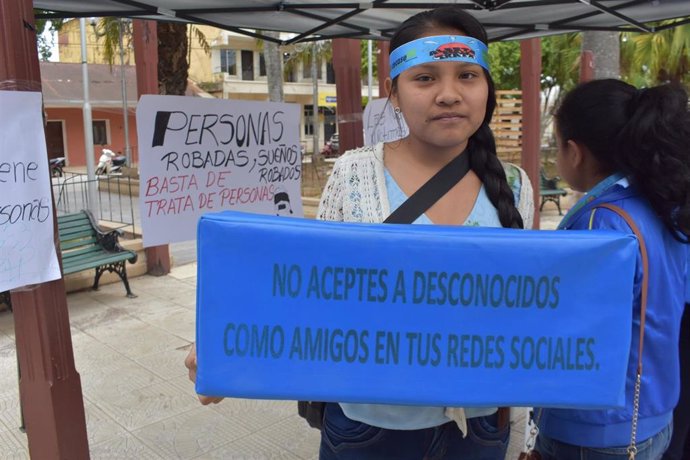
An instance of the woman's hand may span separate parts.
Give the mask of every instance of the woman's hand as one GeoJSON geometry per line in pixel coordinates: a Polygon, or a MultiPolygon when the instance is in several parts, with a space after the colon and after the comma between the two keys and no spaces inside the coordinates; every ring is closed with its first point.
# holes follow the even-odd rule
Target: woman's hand
{"type": "MultiPolygon", "coordinates": [[[[189,352],[189,353],[185,359],[185,365],[188,369],[189,378],[192,382],[196,382],[197,361],[196,354],[196,348],[194,343],[193,343],[189,352]]],[[[197,394],[198,398],[203,405],[207,405],[212,403],[216,404],[223,400],[223,397],[208,396],[197,394]]]]}

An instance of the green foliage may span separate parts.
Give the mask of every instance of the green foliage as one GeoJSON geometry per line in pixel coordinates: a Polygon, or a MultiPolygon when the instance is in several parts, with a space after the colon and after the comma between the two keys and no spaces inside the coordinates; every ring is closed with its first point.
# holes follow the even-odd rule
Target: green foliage
{"type": "Polygon", "coordinates": [[[298,63],[301,63],[305,66],[309,66],[314,53],[314,48],[316,48],[317,64],[318,66],[323,60],[328,61],[332,60],[332,40],[325,40],[321,41],[300,43],[294,46],[293,50],[287,51],[288,55],[287,59],[284,60],[283,71],[285,77],[297,69],[298,63]]]}
{"type": "MultiPolygon", "coordinates": [[[[52,45],[51,41],[42,34],[45,32],[58,32],[62,27],[65,21],[64,19],[54,19],[50,20],[42,19],[36,19],[35,26],[37,37],[37,43],[39,56],[42,61],[47,61],[52,55],[51,47],[52,45]]],[[[43,10],[34,10],[35,14],[47,13],[43,10]]]]}
{"type": "Polygon", "coordinates": [[[579,70],[581,47],[581,35],[577,32],[546,37],[542,39],[542,74],[541,85],[542,89],[546,89],[558,87],[561,92],[566,92],[573,88],[577,85],[579,78],[579,70]]]}
{"type": "MultiPolygon", "coordinates": [[[[670,82],[690,87],[690,24],[686,24],[651,34],[633,33],[627,33],[623,35],[621,44],[622,66],[627,81],[638,86],[650,86],[670,82]]],[[[671,24],[679,20],[662,21],[660,25],[671,24]]]]}
{"type": "MultiPolygon", "coordinates": [[[[542,52],[542,67],[541,86],[544,91],[552,88],[559,88],[566,91],[576,86],[579,76],[579,61],[581,38],[579,34],[572,33],[541,38],[542,52]]],[[[492,42],[489,47],[489,62],[493,79],[498,90],[519,90],[521,86],[520,69],[520,45],[518,41],[492,42]]]]}
{"type": "Polygon", "coordinates": [[[189,27],[188,42],[188,52],[187,61],[191,63],[191,57],[192,43],[193,39],[197,39],[196,40],[207,56],[211,56],[211,48],[205,35],[198,27],[191,23],[189,27]]]}
{"type": "Polygon", "coordinates": [[[489,65],[491,70],[491,74],[497,90],[519,90],[521,85],[520,78],[520,44],[516,41],[508,41],[504,42],[494,42],[489,45],[489,65]]]}
{"type": "MultiPolygon", "coordinates": [[[[122,20],[116,17],[104,17],[96,21],[92,22],[97,39],[103,43],[103,53],[106,61],[111,67],[114,63],[115,59],[119,52],[119,44],[120,24],[122,27],[122,33],[123,49],[130,48],[133,35],[132,21],[126,20],[122,20]]],[[[194,38],[207,55],[211,55],[211,48],[205,36],[201,30],[194,25],[190,25],[188,36],[188,54],[191,53],[191,43],[194,38]]],[[[186,61],[190,62],[189,54],[186,61]]]]}
{"type": "MultiPolygon", "coordinates": [[[[362,80],[365,81],[368,79],[368,40],[360,40],[361,61],[360,72],[362,80]]],[[[379,50],[376,42],[372,42],[372,79],[375,83],[378,78],[378,56],[379,50]]]]}
{"type": "Polygon", "coordinates": [[[114,63],[116,55],[119,55],[120,31],[122,31],[122,36],[123,50],[129,48],[133,33],[131,21],[125,21],[115,17],[103,17],[97,21],[93,20],[91,24],[94,28],[97,39],[103,41],[103,54],[106,61],[111,67],[114,63]]]}

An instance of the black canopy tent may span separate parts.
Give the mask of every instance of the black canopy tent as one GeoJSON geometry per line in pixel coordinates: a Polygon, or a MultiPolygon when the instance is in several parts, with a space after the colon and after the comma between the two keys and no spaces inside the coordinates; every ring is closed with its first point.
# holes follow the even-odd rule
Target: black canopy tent
{"type": "MultiPolygon", "coordinates": [[[[32,17],[32,7],[44,10],[36,17],[51,18],[110,16],[192,22],[211,25],[252,36],[260,36],[255,30],[277,30],[296,34],[287,43],[335,38],[362,38],[387,39],[400,22],[418,11],[447,3],[456,3],[471,11],[487,27],[491,40],[522,39],[577,30],[654,30],[651,23],[665,19],[682,18],[679,23],[690,23],[690,0],[449,0],[445,2],[385,0],[358,2],[303,0],[289,1],[253,0],[0,0],[0,44],[0,80],[7,89],[19,89],[19,83],[26,87],[41,88],[32,17]]],[[[12,291],[12,299],[15,304],[15,329],[19,359],[22,363],[22,399],[28,422],[29,446],[32,456],[44,458],[88,458],[88,446],[80,382],[74,366],[63,279],[39,284],[30,290],[12,291]]]]}
{"type": "Polygon", "coordinates": [[[290,1],[262,0],[89,0],[34,0],[34,7],[48,11],[37,16],[41,18],[112,16],[160,20],[174,20],[211,25],[228,30],[273,41],[277,39],[261,35],[257,30],[271,30],[295,33],[294,37],[281,43],[285,44],[335,38],[388,39],[402,21],[419,11],[445,4],[454,3],[472,12],[486,27],[491,41],[521,39],[580,30],[633,31],[651,32],[672,26],[655,26],[650,23],[673,18],[683,18],[682,23],[690,23],[690,0],[468,0],[428,1],[380,0],[361,2],[330,0],[300,0],[290,1]]]}
{"type": "MultiPolygon", "coordinates": [[[[471,12],[486,28],[491,41],[515,39],[520,40],[574,31],[617,31],[654,32],[690,22],[690,0],[456,0],[436,1],[376,0],[365,2],[333,0],[91,0],[33,0],[34,7],[43,10],[36,17],[48,19],[53,18],[110,16],[152,20],[178,21],[204,24],[286,45],[317,40],[343,38],[387,40],[402,22],[417,12],[446,4],[454,4],[471,12]],[[294,35],[287,39],[278,39],[261,34],[262,30],[289,32],[294,35]],[[667,19],[681,19],[670,24],[662,25],[658,22],[667,19]]],[[[341,139],[344,149],[358,146],[357,133],[362,128],[352,124],[341,127],[344,135],[341,139]]],[[[361,108],[342,106],[338,103],[339,123],[361,119],[361,108]]],[[[350,100],[349,86],[340,76],[336,81],[343,100],[350,100]]],[[[538,84],[526,96],[538,99],[538,84]]],[[[523,130],[523,140],[530,139],[530,132],[523,130]]],[[[523,150],[532,151],[528,142],[523,142],[523,150]]],[[[527,124],[535,122],[525,117],[527,124]]],[[[533,76],[538,80],[539,70],[533,76]]]]}

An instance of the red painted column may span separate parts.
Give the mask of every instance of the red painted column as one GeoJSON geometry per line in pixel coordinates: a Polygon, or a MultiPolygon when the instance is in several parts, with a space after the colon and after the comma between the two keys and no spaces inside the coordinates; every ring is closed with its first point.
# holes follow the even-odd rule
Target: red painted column
{"type": "Polygon", "coordinates": [[[593,80],[595,76],[595,71],[594,54],[591,50],[586,50],[581,52],[579,82],[584,83],[593,80]]]}
{"type": "Polygon", "coordinates": [[[528,175],[532,184],[534,191],[535,214],[533,228],[538,229],[540,221],[539,214],[540,193],[539,189],[540,147],[540,85],[541,63],[541,46],[539,37],[520,41],[521,51],[521,60],[520,64],[522,95],[522,167],[528,175]]]}
{"type": "MultiPolygon", "coordinates": [[[[61,279],[11,291],[13,305],[17,356],[21,372],[19,387],[30,456],[36,459],[89,459],[89,451],[80,377],[75,369],[64,281],[61,279]]],[[[0,89],[5,90],[41,91],[41,85],[32,0],[0,0],[0,89]]],[[[58,231],[53,211],[53,224],[55,235],[58,231]]],[[[55,236],[55,246],[59,257],[59,241],[55,236]]]]}
{"type": "MultiPolygon", "coordinates": [[[[139,97],[146,94],[159,94],[158,85],[158,49],[157,26],[155,21],[143,20],[133,20],[133,36],[137,81],[137,91],[139,97]]],[[[146,248],[147,274],[155,276],[161,276],[170,272],[171,264],[168,245],[160,245],[146,248]]],[[[141,145],[141,139],[137,142],[141,145]]],[[[139,149],[140,155],[143,149],[139,149]]]]}
{"type": "Polygon", "coordinates": [[[379,84],[379,98],[389,97],[385,87],[385,82],[388,77],[389,79],[390,71],[390,63],[389,59],[390,41],[379,40],[378,43],[378,48],[379,52],[377,58],[378,86],[379,84]]]}
{"type": "Polygon", "coordinates": [[[344,151],[363,146],[363,136],[361,82],[360,70],[361,64],[360,44],[359,40],[349,39],[333,39],[333,61],[336,82],[338,130],[340,138],[340,150],[344,151]]]}

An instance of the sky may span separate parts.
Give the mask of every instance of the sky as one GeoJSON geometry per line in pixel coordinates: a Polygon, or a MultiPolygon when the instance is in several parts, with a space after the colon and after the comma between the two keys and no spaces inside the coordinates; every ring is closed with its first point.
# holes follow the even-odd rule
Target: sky
{"type": "Polygon", "coordinates": [[[49,61],[54,62],[59,61],[59,52],[57,44],[58,44],[58,39],[56,31],[51,32],[47,26],[46,29],[41,35],[43,36],[47,43],[51,44],[51,50],[52,54],[49,61]]]}

